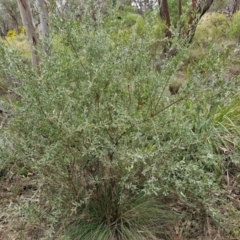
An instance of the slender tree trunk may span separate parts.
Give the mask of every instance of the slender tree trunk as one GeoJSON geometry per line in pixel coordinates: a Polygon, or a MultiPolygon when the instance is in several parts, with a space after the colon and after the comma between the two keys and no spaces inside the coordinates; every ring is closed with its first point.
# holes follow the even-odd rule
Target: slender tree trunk
{"type": "Polygon", "coordinates": [[[48,52],[49,52],[48,48],[49,40],[49,35],[48,18],[48,7],[46,2],[44,1],[46,0],[38,0],[38,3],[40,11],[40,24],[39,31],[40,39],[42,40],[43,46],[42,50],[47,53],[48,52]]]}
{"type": "Polygon", "coordinates": [[[167,27],[165,31],[165,33],[166,37],[170,38],[172,34],[171,33],[170,29],[171,23],[169,11],[168,4],[167,0],[158,0],[159,4],[160,15],[161,19],[165,22],[167,27]]]}
{"type": "Polygon", "coordinates": [[[177,0],[178,6],[178,20],[180,24],[180,18],[182,14],[182,0],[177,0]]]}
{"type": "Polygon", "coordinates": [[[39,33],[41,38],[43,41],[47,41],[48,39],[49,32],[48,25],[48,11],[46,3],[44,0],[38,0],[38,4],[40,9],[40,29],[39,33]]]}
{"type": "Polygon", "coordinates": [[[36,48],[37,46],[38,41],[37,36],[35,30],[32,13],[31,10],[28,0],[17,0],[18,5],[20,12],[23,24],[25,28],[27,37],[30,44],[32,60],[32,65],[37,68],[39,67],[39,60],[36,48]]]}
{"type": "Polygon", "coordinates": [[[159,11],[161,19],[165,22],[166,26],[165,31],[165,36],[167,39],[163,45],[163,54],[166,54],[168,51],[171,44],[169,40],[171,39],[172,35],[171,31],[170,30],[171,23],[169,11],[168,4],[167,0],[158,0],[159,6],[159,11]]]}

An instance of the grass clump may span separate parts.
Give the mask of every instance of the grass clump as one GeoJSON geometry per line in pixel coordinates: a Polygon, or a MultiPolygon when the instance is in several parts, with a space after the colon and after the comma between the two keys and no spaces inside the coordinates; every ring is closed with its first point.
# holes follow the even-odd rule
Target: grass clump
{"type": "MultiPolygon", "coordinates": [[[[66,228],[66,236],[70,237],[70,239],[158,239],[161,235],[166,235],[166,231],[164,228],[167,222],[170,222],[173,217],[169,210],[167,212],[166,206],[161,206],[154,198],[150,197],[151,198],[138,194],[140,195],[133,196],[128,199],[109,199],[109,195],[100,196],[100,198],[93,200],[77,218],[73,220],[66,228]]],[[[123,196],[121,193],[119,197],[123,196]]],[[[115,194],[114,198],[116,198],[115,194]]]]}

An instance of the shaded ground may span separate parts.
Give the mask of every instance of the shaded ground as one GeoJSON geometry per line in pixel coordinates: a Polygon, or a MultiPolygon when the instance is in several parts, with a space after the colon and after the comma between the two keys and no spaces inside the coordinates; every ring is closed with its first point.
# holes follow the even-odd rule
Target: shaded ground
{"type": "MultiPolygon", "coordinates": [[[[31,217],[31,212],[26,213],[24,208],[32,204],[38,205],[40,202],[37,189],[37,176],[32,173],[28,173],[27,176],[14,174],[9,174],[5,175],[2,171],[1,176],[0,199],[0,240],[13,240],[17,239],[30,240],[46,239],[47,238],[42,238],[44,230],[44,224],[29,221],[29,217],[31,217]],[[28,219],[26,219],[26,214],[28,215],[28,219]]],[[[230,219],[229,226],[223,226],[230,229],[230,231],[225,238],[221,227],[216,228],[212,223],[210,217],[203,213],[202,216],[201,222],[194,220],[195,209],[192,209],[188,206],[186,206],[179,202],[172,202],[172,208],[177,212],[181,213],[186,212],[186,216],[175,223],[175,226],[169,226],[174,240],[182,240],[187,239],[191,240],[195,239],[208,240],[218,239],[231,240],[238,240],[240,236],[240,166],[233,165],[231,162],[226,161],[225,172],[222,181],[222,193],[219,193],[219,199],[227,199],[228,205],[223,205],[219,202],[218,208],[223,216],[230,219]]]]}
{"type": "MultiPolygon", "coordinates": [[[[0,197],[0,239],[5,240],[23,239],[25,240],[36,239],[39,231],[39,226],[26,226],[25,212],[23,209],[23,207],[31,203],[38,204],[38,198],[36,190],[37,190],[36,181],[33,176],[22,176],[14,174],[13,173],[11,177],[9,173],[8,176],[1,176],[0,197]]],[[[1,174],[4,175],[4,173],[1,174]]]]}

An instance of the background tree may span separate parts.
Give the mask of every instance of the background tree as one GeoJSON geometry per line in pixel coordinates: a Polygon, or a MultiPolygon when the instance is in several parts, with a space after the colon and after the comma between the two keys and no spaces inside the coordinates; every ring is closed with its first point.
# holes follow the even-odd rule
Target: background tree
{"type": "MultiPolygon", "coordinates": [[[[191,43],[196,30],[197,25],[201,18],[206,12],[209,9],[213,2],[213,0],[204,0],[202,1],[192,0],[190,6],[186,12],[184,13],[187,20],[187,24],[179,28],[178,29],[179,33],[178,34],[180,38],[184,39],[187,44],[191,43]]],[[[169,8],[168,1],[166,0],[158,0],[160,16],[161,18],[165,23],[166,24],[165,33],[166,38],[170,40],[167,45],[165,42],[163,49],[163,53],[166,53],[169,49],[171,45],[171,40],[172,34],[170,28],[171,25],[170,12],[172,9],[169,8]]],[[[177,3],[177,15],[178,23],[180,23],[181,17],[182,13],[183,15],[182,8],[183,2],[179,0],[177,3]]],[[[176,49],[170,53],[170,55],[174,55],[177,53],[176,49]]],[[[185,2],[185,6],[186,4],[188,2],[185,2]]]]}
{"type": "Polygon", "coordinates": [[[223,12],[229,17],[230,17],[235,13],[240,10],[240,0],[227,0],[223,6],[224,6],[224,10],[223,12]]]}
{"type": "Polygon", "coordinates": [[[25,28],[28,40],[30,44],[31,49],[32,65],[36,67],[40,66],[39,65],[39,61],[37,52],[36,47],[37,47],[38,39],[35,30],[35,25],[33,19],[33,17],[29,1],[27,0],[17,0],[18,5],[22,20],[23,24],[25,28]]]}
{"type": "Polygon", "coordinates": [[[42,41],[43,45],[42,50],[47,53],[48,51],[49,34],[48,19],[48,6],[46,2],[47,1],[42,0],[38,0],[39,16],[40,20],[39,29],[40,40],[42,41]]]}
{"type": "Polygon", "coordinates": [[[151,10],[155,9],[155,8],[157,5],[157,0],[132,0],[131,5],[135,6],[135,9],[136,7],[138,13],[142,14],[143,12],[147,10],[151,10]]]}
{"type": "Polygon", "coordinates": [[[18,7],[17,6],[17,2],[14,0],[0,0],[0,32],[1,36],[2,36],[6,35],[7,31],[11,29],[15,29],[18,34],[19,27],[21,23],[21,19],[18,7]]]}

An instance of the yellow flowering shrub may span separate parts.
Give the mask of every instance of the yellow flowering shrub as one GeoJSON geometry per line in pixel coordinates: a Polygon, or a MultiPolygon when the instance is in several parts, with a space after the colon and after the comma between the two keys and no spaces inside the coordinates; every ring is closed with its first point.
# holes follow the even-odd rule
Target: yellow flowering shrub
{"type": "Polygon", "coordinates": [[[20,26],[19,29],[19,34],[25,34],[25,30],[24,26],[20,26]]]}
{"type": "Polygon", "coordinates": [[[17,35],[16,32],[16,30],[9,30],[7,33],[6,37],[13,37],[17,35]]]}
{"type": "Polygon", "coordinates": [[[5,42],[6,42],[8,47],[12,49],[14,49],[20,51],[23,57],[28,58],[26,59],[30,58],[30,47],[27,41],[25,34],[24,35],[25,30],[23,26],[20,26],[18,30],[19,30],[19,34],[16,33],[16,30],[9,30],[6,35],[5,38],[5,42]]]}

